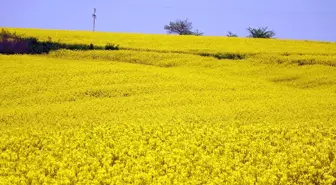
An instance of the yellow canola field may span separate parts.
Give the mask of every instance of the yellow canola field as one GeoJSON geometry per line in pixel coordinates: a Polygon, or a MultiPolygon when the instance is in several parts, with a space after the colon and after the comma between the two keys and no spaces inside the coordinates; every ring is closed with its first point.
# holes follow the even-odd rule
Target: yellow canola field
{"type": "Polygon", "coordinates": [[[109,43],[119,44],[124,49],[130,49],[162,51],[169,51],[193,53],[223,53],[227,52],[234,53],[247,53],[288,54],[313,54],[336,55],[336,43],[329,42],[302,41],[269,39],[255,39],[220,37],[210,36],[184,36],[172,35],[121,33],[97,32],[94,33],[86,31],[75,31],[53,30],[21,29],[7,29],[9,30],[25,36],[32,36],[45,41],[50,37],[53,41],[71,44],[88,44],[92,43],[98,46],[104,46],[109,43]]]}
{"type": "Polygon", "coordinates": [[[336,96],[335,43],[321,43],[317,42],[209,37],[176,36],[36,30],[30,29],[10,29],[26,35],[68,43],[76,43],[104,45],[109,42],[119,44],[125,50],[115,51],[75,51],[61,50],[42,55],[0,55],[0,184],[193,184],[320,184],[331,185],[336,183],[336,96]],[[219,59],[209,56],[199,56],[203,53],[242,53],[248,56],[241,60],[219,59]]]}

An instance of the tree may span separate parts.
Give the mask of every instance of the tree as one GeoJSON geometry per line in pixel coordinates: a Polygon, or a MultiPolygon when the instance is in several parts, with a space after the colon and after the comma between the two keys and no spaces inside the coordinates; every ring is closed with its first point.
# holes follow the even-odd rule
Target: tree
{"type": "Polygon", "coordinates": [[[238,35],[233,33],[230,31],[228,31],[227,36],[228,37],[238,37],[238,35]]]}
{"type": "Polygon", "coordinates": [[[193,35],[200,36],[204,34],[198,30],[192,31],[193,28],[192,23],[193,22],[189,22],[187,18],[186,20],[177,20],[174,22],[170,22],[169,25],[165,25],[164,28],[167,32],[171,34],[171,33],[175,33],[181,35],[193,35]]]}
{"type": "Polygon", "coordinates": [[[275,36],[275,32],[271,30],[268,30],[268,27],[254,28],[248,27],[250,28],[247,28],[248,31],[250,35],[247,37],[254,38],[273,38],[275,36]]]}
{"type": "Polygon", "coordinates": [[[204,33],[199,31],[197,28],[193,33],[192,31],[192,35],[198,36],[202,36],[204,33]]]}

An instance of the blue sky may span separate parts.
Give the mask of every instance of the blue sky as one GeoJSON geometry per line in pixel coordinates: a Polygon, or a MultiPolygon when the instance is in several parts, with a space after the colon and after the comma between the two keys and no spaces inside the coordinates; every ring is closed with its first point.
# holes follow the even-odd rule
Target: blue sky
{"type": "Polygon", "coordinates": [[[184,19],[188,18],[193,24],[194,28],[198,29],[208,35],[225,35],[229,30],[244,38],[247,34],[246,27],[256,27],[267,26],[275,31],[277,38],[286,39],[315,40],[336,41],[336,0],[226,0],[209,0],[205,1],[189,0],[174,0],[166,1],[144,0],[142,1],[132,0],[31,0],[1,0],[0,23],[0,27],[20,27],[52,29],[79,30],[92,30],[92,18],[93,8],[97,8],[97,23],[96,28],[99,31],[120,32],[156,33],[165,34],[164,25],[177,19],[184,19]]]}

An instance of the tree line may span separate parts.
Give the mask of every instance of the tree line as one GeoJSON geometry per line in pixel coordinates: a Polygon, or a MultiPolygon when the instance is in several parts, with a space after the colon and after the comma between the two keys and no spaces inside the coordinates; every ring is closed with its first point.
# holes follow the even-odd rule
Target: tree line
{"type": "MultiPolygon", "coordinates": [[[[173,22],[172,21],[167,25],[164,26],[164,28],[169,34],[188,35],[202,36],[204,33],[199,31],[197,29],[193,31],[192,21],[191,23],[188,19],[184,20],[177,20],[173,22]]],[[[275,36],[275,32],[272,30],[268,30],[268,27],[253,28],[249,27],[248,26],[247,30],[249,34],[248,37],[253,38],[272,38],[275,36]]],[[[229,31],[228,32],[226,36],[231,37],[238,37],[238,35],[229,31]]]]}

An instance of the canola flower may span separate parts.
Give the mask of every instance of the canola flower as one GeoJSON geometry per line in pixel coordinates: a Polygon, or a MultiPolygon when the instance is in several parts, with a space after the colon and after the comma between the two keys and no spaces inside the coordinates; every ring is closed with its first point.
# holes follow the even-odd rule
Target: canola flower
{"type": "Polygon", "coordinates": [[[323,55],[336,55],[336,43],[330,42],[302,41],[289,40],[240,38],[224,37],[204,36],[200,37],[196,36],[161,35],[149,34],[117,33],[102,32],[76,31],[50,30],[26,29],[19,29],[7,29],[11,32],[15,32],[20,35],[36,37],[40,40],[46,41],[50,38],[54,41],[63,43],[74,44],[88,44],[92,43],[98,46],[104,46],[108,43],[118,44],[123,49],[153,50],[157,51],[197,53],[221,53],[225,52],[236,53],[250,53],[285,54],[309,54],[314,55],[318,54],[323,55]]]}
{"type": "Polygon", "coordinates": [[[54,40],[61,39],[65,42],[86,42],[93,37],[102,44],[119,39],[120,45],[132,49],[117,51],[54,51],[46,55],[0,55],[0,184],[327,184],[335,184],[336,180],[336,78],[333,48],[335,44],[313,42],[295,41],[186,37],[151,35],[120,34],[14,29],[19,33],[45,38],[49,35],[54,40]],[[230,52],[245,53],[249,56],[241,60],[218,59],[197,54],[211,52],[215,53],[230,52]]]}

